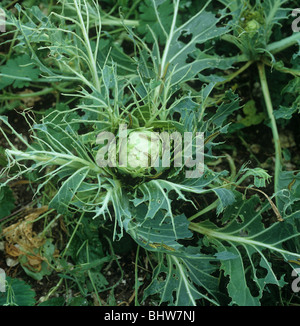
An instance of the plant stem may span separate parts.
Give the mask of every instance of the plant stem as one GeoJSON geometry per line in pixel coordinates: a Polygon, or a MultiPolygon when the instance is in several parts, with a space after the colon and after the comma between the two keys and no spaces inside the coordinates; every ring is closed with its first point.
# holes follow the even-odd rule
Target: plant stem
{"type": "MultiPolygon", "coordinates": [[[[190,223],[189,228],[191,230],[211,238],[219,239],[230,243],[237,243],[243,245],[249,245],[253,247],[263,247],[263,248],[275,251],[281,254],[290,254],[290,252],[284,249],[278,248],[273,244],[265,243],[258,241],[254,240],[255,237],[253,237],[237,236],[231,233],[227,233],[216,231],[215,229],[211,229],[206,226],[202,225],[199,223],[190,223]]],[[[300,257],[300,254],[295,254],[295,256],[300,257]]]]}
{"type": "MultiPolygon", "coordinates": [[[[97,287],[96,287],[93,276],[90,269],[87,272],[93,288],[94,290],[95,296],[98,302],[99,307],[100,306],[102,305],[100,297],[98,293],[97,287]]],[[[86,250],[87,263],[90,263],[89,254],[89,250],[88,243],[87,241],[86,250]]]]}
{"type": "MultiPolygon", "coordinates": [[[[94,163],[86,160],[79,157],[57,152],[37,151],[23,152],[18,150],[11,149],[13,150],[7,150],[8,153],[19,158],[16,160],[32,160],[38,162],[45,162],[49,161],[54,165],[63,165],[69,162],[72,162],[68,165],[74,168],[78,168],[85,167],[97,173],[103,173],[103,170],[94,163]]],[[[32,148],[28,143],[23,140],[23,142],[28,148],[32,148]]]]}
{"type": "Polygon", "coordinates": [[[174,6],[174,11],[172,23],[171,28],[169,33],[169,37],[167,39],[161,63],[160,74],[159,78],[162,78],[167,64],[167,60],[166,60],[169,53],[169,50],[176,25],[177,16],[178,12],[179,5],[179,1],[175,1],[174,6]]]}
{"type": "MultiPolygon", "coordinates": [[[[276,122],[273,111],[273,107],[271,98],[268,86],[265,70],[265,66],[262,62],[258,62],[258,68],[261,85],[268,114],[271,123],[271,127],[273,135],[273,138],[275,146],[275,168],[274,185],[274,189],[275,193],[279,190],[278,186],[278,182],[279,176],[281,170],[282,156],[280,141],[277,127],[276,122]]],[[[277,200],[277,195],[276,197],[276,202],[277,200]]]]}
{"type": "Polygon", "coordinates": [[[129,20],[125,19],[123,20],[116,18],[112,17],[110,18],[104,18],[101,23],[104,27],[104,25],[109,26],[124,26],[135,27],[139,25],[139,21],[137,20],[129,20]]]}
{"type": "Polygon", "coordinates": [[[233,73],[227,76],[226,80],[218,82],[216,85],[218,86],[226,83],[230,81],[235,78],[249,67],[253,62],[254,61],[249,61],[247,62],[239,69],[233,73]]]}
{"type": "Polygon", "coordinates": [[[98,77],[97,66],[93,53],[89,39],[88,31],[89,25],[89,14],[87,11],[87,22],[86,26],[81,13],[81,2],[77,3],[77,0],[74,0],[74,3],[79,20],[80,26],[84,39],[85,43],[85,47],[88,53],[89,61],[90,59],[90,67],[91,73],[93,77],[93,82],[96,90],[100,92],[100,82],[98,77]]]}
{"type": "Polygon", "coordinates": [[[280,52],[293,45],[300,41],[300,34],[299,32],[295,32],[290,36],[279,41],[272,43],[267,46],[267,50],[269,51],[273,54],[280,52]]]}
{"type": "Polygon", "coordinates": [[[203,209],[192,216],[188,218],[188,222],[189,220],[190,222],[202,215],[214,209],[218,206],[219,201],[218,199],[211,204],[203,209]]]}
{"type": "Polygon", "coordinates": [[[225,154],[225,156],[228,162],[230,168],[231,174],[229,178],[230,181],[234,181],[234,180],[236,176],[236,167],[233,159],[229,154],[225,154]]]}
{"type": "Polygon", "coordinates": [[[10,100],[28,98],[35,97],[48,94],[55,91],[55,89],[53,88],[46,88],[42,90],[37,92],[29,93],[23,93],[15,94],[7,93],[9,94],[0,95],[0,100],[10,100]]]}
{"type": "Polygon", "coordinates": [[[140,306],[139,302],[138,301],[138,290],[139,286],[138,275],[138,264],[139,252],[140,246],[138,246],[137,249],[136,253],[135,266],[135,306],[140,306]]]}
{"type": "MultiPolygon", "coordinates": [[[[289,68],[284,66],[283,66],[278,65],[274,67],[276,70],[284,73],[290,74],[295,77],[300,77],[300,70],[298,69],[289,68]]],[[[272,68],[273,68],[273,64],[264,59],[262,60],[264,64],[272,68]]]]}
{"type": "Polygon", "coordinates": [[[57,290],[61,285],[64,279],[65,278],[60,278],[60,279],[56,285],[52,288],[50,290],[47,294],[43,299],[43,302],[48,300],[57,290]]]}

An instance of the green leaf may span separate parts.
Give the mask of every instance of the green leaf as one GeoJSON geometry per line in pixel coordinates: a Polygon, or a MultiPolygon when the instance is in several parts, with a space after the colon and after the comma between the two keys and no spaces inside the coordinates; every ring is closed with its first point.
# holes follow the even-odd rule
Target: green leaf
{"type": "Polygon", "coordinates": [[[200,105],[192,100],[191,97],[183,97],[172,105],[170,109],[170,114],[173,118],[174,121],[174,115],[179,113],[180,115],[180,122],[183,126],[183,131],[188,131],[192,132],[199,117],[199,113],[200,105]]]}
{"type": "Polygon", "coordinates": [[[164,44],[166,40],[166,36],[163,30],[168,30],[170,27],[172,22],[173,6],[171,0],[144,0],[139,7],[139,11],[141,12],[139,16],[140,20],[139,26],[137,28],[138,33],[145,36],[145,42],[153,42],[153,35],[148,28],[148,25],[153,32],[159,39],[160,43],[164,44]],[[162,21],[163,25],[159,23],[162,21]]]}
{"type": "Polygon", "coordinates": [[[102,67],[106,64],[112,65],[116,63],[117,67],[118,75],[127,75],[136,71],[136,62],[128,55],[124,52],[121,46],[112,39],[101,39],[99,47],[100,47],[101,51],[98,51],[97,58],[98,56],[98,61],[101,67],[102,67]]]}
{"type": "Polygon", "coordinates": [[[194,306],[198,305],[200,299],[206,299],[210,304],[219,305],[223,298],[218,289],[218,278],[211,275],[215,270],[216,267],[211,264],[211,261],[217,261],[216,258],[200,254],[198,250],[189,247],[185,249],[185,252],[177,255],[160,253],[157,257],[158,261],[158,264],[153,273],[152,281],[144,293],[144,299],[151,295],[159,295],[160,299],[160,304],[166,303],[170,306],[194,306]]]}
{"type": "Polygon", "coordinates": [[[264,119],[265,118],[265,114],[262,112],[258,113],[255,111],[257,111],[254,100],[249,100],[244,106],[243,111],[245,115],[245,117],[238,119],[238,123],[241,123],[248,127],[248,126],[260,124],[264,119]]]}
{"type": "Polygon", "coordinates": [[[4,148],[0,146],[0,166],[3,167],[7,166],[7,159],[5,153],[5,148],[4,148]]]}
{"type": "Polygon", "coordinates": [[[270,32],[274,24],[279,24],[279,23],[282,19],[286,19],[290,13],[290,9],[282,6],[288,2],[288,0],[268,0],[266,1],[261,1],[261,4],[265,14],[265,18],[266,28],[268,32],[268,37],[270,37],[271,33],[272,32],[270,32]]]}
{"type": "Polygon", "coordinates": [[[223,252],[219,252],[214,255],[217,259],[222,260],[228,260],[235,259],[239,257],[238,255],[233,253],[230,251],[221,251],[223,252]]]}
{"type": "Polygon", "coordinates": [[[72,199],[76,193],[79,187],[86,177],[89,171],[89,167],[84,167],[78,170],[66,180],[65,180],[60,188],[49,204],[49,207],[52,208],[56,209],[58,213],[64,214],[68,212],[68,210],[70,203],[72,199]]]}
{"type": "MultiPolygon", "coordinates": [[[[222,227],[218,227],[212,223],[207,221],[194,224],[192,222],[189,228],[206,236],[205,242],[207,246],[213,246],[219,252],[229,252],[238,258],[221,261],[221,267],[229,278],[227,287],[229,296],[233,299],[231,303],[243,306],[252,305],[260,305],[260,300],[267,284],[274,284],[281,288],[285,283],[283,280],[283,275],[277,275],[273,267],[273,263],[271,253],[287,264],[291,260],[296,260],[300,258],[299,251],[290,251],[286,245],[289,242],[296,244],[295,240],[299,239],[299,219],[300,215],[298,211],[284,217],[284,222],[276,222],[267,227],[263,223],[261,214],[270,210],[269,202],[261,203],[257,196],[253,196],[247,200],[243,198],[242,194],[236,193],[236,202],[227,208],[222,219],[228,223],[222,227]],[[261,273],[263,269],[266,273],[261,273]],[[255,209],[258,205],[259,210],[255,209]]],[[[272,210],[269,212],[272,217],[272,210]]]]}
{"type": "Polygon", "coordinates": [[[46,239],[46,240],[42,247],[33,251],[39,256],[44,258],[44,261],[41,262],[41,268],[40,270],[36,270],[32,267],[30,268],[28,264],[28,256],[26,255],[21,255],[18,259],[22,267],[27,275],[38,281],[42,280],[44,276],[48,275],[52,275],[51,274],[53,270],[51,266],[53,262],[53,257],[55,250],[56,249],[54,244],[52,244],[52,240],[50,239],[46,239]]]}
{"type": "Polygon", "coordinates": [[[225,6],[229,8],[231,12],[236,12],[240,13],[244,5],[244,4],[243,0],[238,0],[234,1],[230,0],[219,0],[219,2],[223,3],[225,6]]]}
{"type": "Polygon", "coordinates": [[[266,187],[266,185],[270,183],[272,177],[263,169],[258,167],[250,169],[251,168],[246,168],[246,166],[242,166],[238,174],[238,175],[244,173],[242,177],[243,180],[250,176],[254,178],[254,185],[259,188],[262,187],[266,187]]]}
{"type": "MultiPolygon", "coordinates": [[[[179,14],[179,10],[180,0],[175,0],[172,5],[169,0],[159,1],[152,0],[150,6],[150,1],[146,1],[149,8],[147,15],[156,22],[149,25],[149,37],[152,44],[153,42],[153,52],[151,58],[160,79],[165,80],[170,87],[192,79],[203,70],[224,69],[230,69],[235,60],[234,58],[224,58],[219,56],[214,53],[210,54],[200,51],[196,46],[199,44],[204,44],[213,40],[217,39],[229,31],[229,26],[223,25],[220,22],[224,16],[216,17],[215,14],[205,10],[211,1],[207,1],[204,6],[193,16],[183,23],[179,14]],[[165,46],[161,54],[157,38],[161,39],[165,42],[165,46]],[[154,15],[149,15],[150,11],[154,15]]],[[[142,55],[144,71],[151,71],[152,67],[147,62],[147,55],[142,55]]],[[[130,30],[133,38],[135,36],[130,30]]],[[[146,74],[150,77],[149,73],[146,74]]]]}
{"type": "Polygon", "coordinates": [[[176,241],[179,239],[185,239],[190,238],[192,234],[188,227],[189,223],[184,215],[180,215],[175,217],[176,222],[174,226],[176,231],[174,232],[172,221],[169,219],[164,219],[164,214],[162,210],[159,210],[153,218],[145,218],[147,212],[147,208],[144,204],[138,206],[134,211],[133,219],[130,222],[128,226],[127,231],[135,240],[139,244],[148,250],[162,252],[179,251],[184,247],[176,241]]]}
{"type": "Polygon", "coordinates": [[[4,88],[9,85],[11,85],[15,88],[22,88],[29,85],[31,81],[37,80],[40,74],[40,71],[32,61],[28,54],[20,55],[13,59],[9,59],[5,65],[0,68],[0,89],[4,88]]]}
{"type": "Polygon", "coordinates": [[[294,114],[298,111],[299,114],[300,112],[297,103],[299,103],[300,99],[300,96],[296,102],[290,107],[280,106],[279,109],[278,109],[274,111],[274,116],[276,120],[283,119],[290,120],[294,114]]]}
{"type": "Polygon", "coordinates": [[[12,278],[8,276],[6,278],[7,285],[6,283],[6,292],[0,292],[0,306],[12,305],[15,306],[32,306],[36,303],[35,298],[36,293],[35,292],[31,287],[31,286],[27,284],[22,280],[16,278],[12,278]]]}
{"type": "Polygon", "coordinates": [[[294,211],[300,208],[300,175],[299,171],[281,171],[279,175],[278,186],[279,191],[278,198],[278,206],[279,211],[283,214],[289,214],[294,211]]]}
{"type": "Polygon", "coordinates": [[[3,186],[5,187],[0,187],[0,208],[1,206],[0,215],[0,219],[7,216],[11,213],[15,206],[15,201],[12,190],[7,186],[3,186]]]}
{"type": "Polygon", "coordinates": [[[225,208],[235,202],[235,197],[234,193],[230,190],[225,188],[217,188],[213,190],[215,192],[219,199],[219,203],[217,208],[217,212],[218,216],[221,212],[223,212],[225,208]]]}
{"type": "Polygon", "coordinates": [[[224,275],[230,277],[230,281],[227,287],[229,295],[231,296],[233,304],[237,304],[240,306],[259,306],[259,300],[257,297],[253,297],[247,284],[243,262],[241,258],[240,253],[235,247],[231,247],[233,248],[226,249],[238,258],[229,260],[222,261],[222,266],[221,266],[224,271],[224,275]]]}
{"type": "Polygon", "coordinates": [[[300,113],[299,103],[300,101],[300,77],[296,77],[290,81],[283,89],[281,94],[283,98],[291,96],[291,98],[295,101],[288,105],[280,105],[278,110],[274,110],[274,117],[277,119],[284,119],[288,120],[292,118],[293,114],[297,113],[296,112],[300,113]]]}
{"type": "MultiPolygon", "coordinates": [[[[172,25],[172,28],[168,32],[168,37],[162,60],[162,72],[167,68],[172,84],[192,79],[196,74],[203,70],[208,68],[211,69],[215,68],[226,69],[231,67],[233,61],[221,58],[216,55],[212,56],[198,50],[197,55],[191,63],[187,61],[190,56],[194,53],[197,44],[203,44],[211,40],[218,38],[230,29],[226,26],[218,27],[221,18],[217,18],[216,15],[205,10],[210,1],[208,1],[204,7],[195,15],[178,27],[172,25]],[[181,37],[187,38],[189,41],[182,41],[181,37]]],[[[179,1],[174,1],[174,14],[173,19],[176,18],[179,1]]]]}
{"type": "Polygon", "coordinates": [[[62,297],[54,297],[42,302],[43,303],[39,303],[38,306],[64,306],[65,302],[65,299],[62,297]]]}
{"type": "Polygon", "coordinates": [[[239,109],[239,98],[237,94],[235,94],[231,91],[226,91],[224,100],[221,105],[217,108],[216,112],[211,118],[210,116],[209,122],[210,124],[214,124],[217,128],[220,128],[224,123],[229,116],[231,114],[234,112],[239,109]]]}

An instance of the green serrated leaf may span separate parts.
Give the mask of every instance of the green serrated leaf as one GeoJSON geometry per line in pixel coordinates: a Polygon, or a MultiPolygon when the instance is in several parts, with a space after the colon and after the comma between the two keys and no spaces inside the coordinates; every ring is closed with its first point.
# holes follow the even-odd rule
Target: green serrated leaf
{"type": "Polygon", "coordinates": [[[6,285],[6,292],[0,292],[0,306],[12,305],[15,306],[32,306],[36,303],[35,298],[36,293],[35,292],[31,287],[31,286],[25,283],[25,281],[7,276],[6,279],[7,284],[6,285]]]}
{"type": "Polygon", "coordinates": [[[17,58],[9,59],[4,66],[0,67],[0,89],[4,88],[9,85],[11,85],[15,88],[21,88],[29,85],[31,81],[37,80],[38,76],[40,75],[40,71],[32,61],[28,54],[24,54],[16,57],[17,58]]]}

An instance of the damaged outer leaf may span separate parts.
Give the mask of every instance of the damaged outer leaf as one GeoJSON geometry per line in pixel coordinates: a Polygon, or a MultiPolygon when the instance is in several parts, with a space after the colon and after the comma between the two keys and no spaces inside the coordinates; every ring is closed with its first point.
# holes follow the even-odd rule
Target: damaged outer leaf
{"type": "Polygon", "coordinates": [[[35,209],[22,220],[7,227],[3,229],[2,235],[5,237],[5,251],[9,259],[19,259],[23,256],[27,257],[26,258],[26,266],[30,269],[37,271],[40,271],[42,267],[41,264],[45,259],[36,252],[42,247],[45,242],[45,238],[38,235],[33,231],[33,224],[39,216],[48,210],[48,206],[43,206],[43,207],[35,209]]]}

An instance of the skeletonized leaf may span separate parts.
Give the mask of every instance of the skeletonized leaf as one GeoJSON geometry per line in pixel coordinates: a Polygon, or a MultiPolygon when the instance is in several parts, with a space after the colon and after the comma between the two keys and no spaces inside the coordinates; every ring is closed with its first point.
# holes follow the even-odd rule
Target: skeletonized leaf
{"type": "Polygon", "coordinates": [[[83,167],[70,176],[67,180],[65,180],[59,190],[53,198],[49,204],[49,207],[56,209],[59,213],[63,214],[67,213],[70,203],[74,195],[76,194],[77,190],[86,177],[89,171],[89,167],[83,167]]]}
{"type": "Polygon", "coordinates": [[[260,300],[267,284],[276,284],[279,288],[285,284],[281,276],[279,278],[273,268],[270,252],[286,262],[299,259],[300,255],[297,251],[288,251],[287,243],[299,239],[299,224],[300,210],[284,217],[284,222],[276,222],[267,227],[263,224],[262,217],[262,213],[267,211],[270,207],[269,202],[262,204],[257,196],[253,196],[248,200],[244,199],[242,195],[237,193],[236,196],[237,200],[232,205],[228,206],[224,214],[223,220],[230,221],[223,227],[218,227],[214,224],[210,222],[203,222],[196,224],[191,223],[191,229],[203,234],[207,236],[206,240],[208,245],[212,245],[219,252],[229,252],[236,256],[236,258],[222,261],[221,267],[229,277],[229,282],[227,286],[229,295],[232,299],[232,304],[243,305],[260,305],[260,300]],[[253,286],[259,291],[253,295],[253,286]],[[267,272],[262,274],[262,270],[267,272]]]}
{"type": "Polygon", "coordinates": [[[165,302],[172,306],[196,306],[200,299],[208,300],[210,304],[217,305],[222,301],[222,296],[219,291],[218,286],[218,278],[211,275],[215,270],[216,267],[209,262],[218,260],[216,258],[203,255],[191,248],[187,248],[184,254],[180,255],[166,254],[158,253],[158,264],[154,271],[152,281],[148,288],[145,291],[144,296],[145,298],[153,294],[160,294],[160,304],[165,302]]]}

